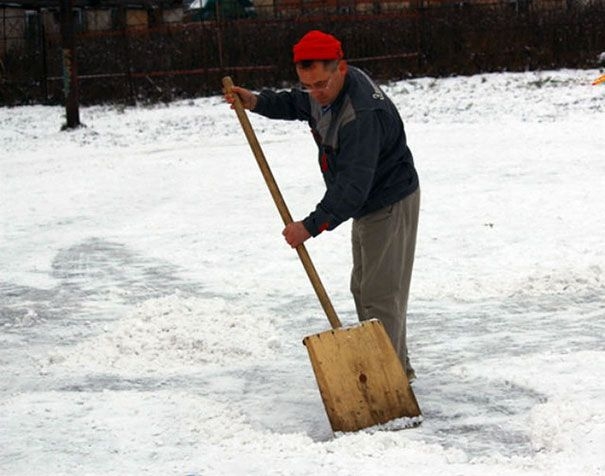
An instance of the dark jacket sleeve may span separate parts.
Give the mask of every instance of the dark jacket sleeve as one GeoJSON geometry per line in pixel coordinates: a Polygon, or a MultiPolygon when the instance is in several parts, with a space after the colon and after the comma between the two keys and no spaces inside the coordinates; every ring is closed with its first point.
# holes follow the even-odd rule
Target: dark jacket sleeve
{"type": "Polygon", "coordinates": [[[363,207],[372,187],[380,153],[381,143],[383,133],[378,110],[359,112],[355,119],[342,127],[340,133],[339,148],[332,160],[331,166],[336,169],[335,181],[328,183],[326,193],[313,212],[303,220],[303,224],[312,236],[316,236],[326,229],[331,230],[354,215],[363,207]]]}
{"type": "Polygon", "coordinates": [[[299,120],[310,120],[310,104],[309,95],[302,92],[296,89],[290,91],[276,92],[269,90],[264,90],[258,95],[256,107],[251,111],[272,119],[299,120]]]}

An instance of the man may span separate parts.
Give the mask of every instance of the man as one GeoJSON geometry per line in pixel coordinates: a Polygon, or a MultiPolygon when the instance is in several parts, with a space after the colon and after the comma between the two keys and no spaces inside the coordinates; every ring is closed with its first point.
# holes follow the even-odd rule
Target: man
{"type": "MultiPolygon", "coordinates": [[[[293,59],[301,87],[278,93],[265,89],[258,95],[236,85],[232,90],[239,95],[245,108],[269,118],[308,121],[319,150],[318,157],[327,190],[315,209],[304,220],[291,223],[284,228],[283,234],[288,244],[295,248],[307,240],[352,218],[353,269],[351,279],[351,289],[360,321],[375,318],[382,322],[411,381],[416,377],[407,355],[406,336],[406,313],[415,249],[420,197],[419,183],[411,152],[407,146],[403,123],[395,107],[380,88],[361,70],[347,65],[340,42],[334,36],[315,30],[307,33],[293,48],[293,59]]],[[[226,100],[233,104],[233,97],[226,95],[226,100]]]]}

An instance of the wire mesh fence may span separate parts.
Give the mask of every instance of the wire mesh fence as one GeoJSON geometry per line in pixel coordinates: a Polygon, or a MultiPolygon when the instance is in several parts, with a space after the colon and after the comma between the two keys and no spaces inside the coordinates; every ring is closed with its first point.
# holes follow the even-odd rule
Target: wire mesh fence
{"type": "MultiPolygon", "coordinates": [[[[292,0],[271,3],[269,12],[257,6],[254,18],[229,18],[218,13],[218,18],[193,21],[149,22],[149,15],[140,24],[132,20],[115,29],[94,30],[81,25],[76,36],[80,97],[82,103],[157,101],[219,93],[222,75],[230,74],[240,83],[254,88],[266,85],[283,86],[295,80],[291,59],[291,46],[309,29],[321,29],[332,32],[342,40],[348,61],[364,68],[380,79],[398,79],[408,76],[464,74],[491,71],[594,66],[599,53],[605,49],[605,5],[603,1],[580,3],[563,0],[526,0],[522,3],[486,0],[476,4],[447,0],[428,6],[420,0],[401,9],[402,2],[392,2],[400,7],[384,8],[389,2],[309,2],[292,0]]],[[[59,103],[62,99],[63,64],[59,31],[46,14],[5,9],[0,22],[4,26],[0,40],[0,104],[39,102],[59,103]]]]}

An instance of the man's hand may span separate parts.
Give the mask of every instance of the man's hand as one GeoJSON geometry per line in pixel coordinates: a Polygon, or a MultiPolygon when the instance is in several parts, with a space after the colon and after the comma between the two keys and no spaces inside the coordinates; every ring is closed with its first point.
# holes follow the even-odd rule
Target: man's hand
{"type": "Polygon", "coordinates": [[[230,104],[232,109],[234,109],[234,105],[235,99],[234,94],[237,94],[239,96],[243,106],[246,109],[253,110],[257,103],[257,96],[249,90],[237,86],[233,86],[231,94],[225,92],[224,97],[226,101],[230,104]]]}
{"type": "Polygon", "coordinates": [[[301,221],[288,224],[284,229],[282,233],[288,243],[292,248],[296,248],[309,238],[311,237],[310,233],[309,233],[301,221]]]}

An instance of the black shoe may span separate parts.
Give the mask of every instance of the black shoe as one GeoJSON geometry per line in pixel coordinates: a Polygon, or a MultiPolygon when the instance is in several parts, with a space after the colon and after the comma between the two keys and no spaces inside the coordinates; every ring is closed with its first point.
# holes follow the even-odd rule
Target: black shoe
{"type": "Polygon", "coordinates": [[[408,380],[410,384],[416,380],[416,375],[414,369],[410,368],[408,368],[406,372],[406,375],[408,380]]]}

